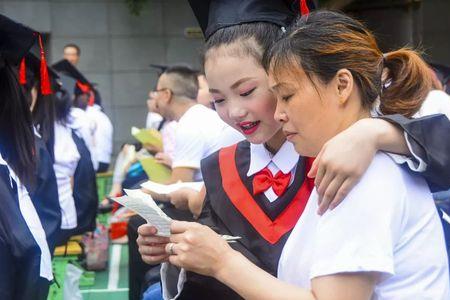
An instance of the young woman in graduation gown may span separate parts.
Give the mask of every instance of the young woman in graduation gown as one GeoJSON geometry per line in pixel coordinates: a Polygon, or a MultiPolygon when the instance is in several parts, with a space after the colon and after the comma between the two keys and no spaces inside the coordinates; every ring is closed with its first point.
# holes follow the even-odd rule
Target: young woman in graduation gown
{"type": "MultiPolygon", "coordinates": [[[[448,299],[450,295],[448,266],[442,229],[429,188],[423,179],[402,169],[383,153],[377,153],[366,174],[335,210],[326,212],[322,217],[317,214],[319,194],[314,190],[304,211],[284,245],[276,274],[284,283],[258,268],[244,254],[233,250],[208,227],[193,223],[173,222],[171,241],[165,248],[172,254],[168,260],[174,264],[219,279],[247,299],[448,299]]],[[[361,23],[339,13],[323,11],[304,17],[269,51],[265,65],[268,69],[270,86],[278,100],[275,116],[283,125],[283,131],[301,155],[316,156],[327,141],[352,124],[366,121],[377,98],[381,101],[381,111],[395,107],[398,103],[390,100],[410,98],[401,105],[408,108],[404,113],[409,116],[420,113],[424,105],[435,101],[436,96],[431,93],[431,76],[426,65],[417,54],[410,50],[400,50],[388,53],[383,57],[373,37],[361,23]],[[391,86],[384,86],[382,95],[378,86],[388,81],[382,78],[383,66],[390,70],[391,86]]]]}
{"type": "Polygon", "coordinates": [[[62,227],[62,232],[57,244],[64,244],[73,235],[84,233],[95,229],[95,219],[98,200],[96,191],[95,172],[91,160],[90,153],[81,137],[77,134],[76,127],[72,122],[70,115],[72,104],[70,93],[63,87],[56,95],[55,142],[54,148],[55,150],[55,172],[61,184],[58,185],[60,202],[63,208],[62,227]]]}
{"type": "Polygon", "coordinates": [[[29,196],[26,186],[32,186],[35,180],[34,176],[35,161],[32,122],[28,103],[19,84],[16,70],[19,62],[35,41],[36,33],[32,30],[5,17],[0,14],[0,150],[1,155],[0,164],[0,192],[2,204],[0,212],[0,264],[1,268],[0,283],[0,299],[46,299],[48,292],[49,283],[53,279],[50,253],[47,243],[45,233],[35,208],[29,196]]]}
{"type": "MultiPolygon", "coordinates": [[[[298,158],[298,164],[278,176],[277,171],[270,173],[263,168],[254,173],[249,172],[256,161],[274,162],[280,150],[286,149],[279,125],[262,112],[273,114],[275,101],[263,93],[268,90],[267,83],[263,79],[261,60],[262,52],[282,33],[280,26],[292,15],[288,9],[277,4],[270,17],[265,16],[266,23],[254,23],[265,18],[252,11],[247,11],[249,15],[247,19],[235,20],[233,16],[245,17],[245,13],[226,14],[239,8],[244,10],[251,6],[241,6],[237,4],[221,7],[212,0],[210,9],[216,9],[225,15],[215,13],[216,23],[209,21],[210,31],[206,30],[207,48],[205,59],[205,68],[218,114],[229,124],[242,132],[248,140],[229,148],[223,149],[205,160],[202,165],[207,193],[200,221],[210,226],[222,234],[241,236],[240,240],[232,245],[253,262],[272,274],[276,275],[279,256],[286,240],[295,224],[301,215],[314,183],[306,178],[308,168],[307,159],[298,158]],[[257,144],[264,144],[266,151],[257,151],[257,144]],[[276,189],[279,193],[280,197],[272,197],[276,189]],[[228,24],[223,28],[217,28],[218,24],[228,24]],[[248,22],[253,24],[229,26],[248,22]]],[[[188,273],[188,280],[184,283],[180,297],[204,299],[211,297],[228,299],[239,296],[209,279],[188,273]]],[[[165,258],[164,247],[168,239],[146,240],[150,243],[158,242],[162,245],[145,248],[144,235],[141,240],[141,252],[145,261],[153,263],[165,258]]],[[[400,152],[408,152],[406,145],[400,152]]],[[[165,286],[171,283],[167,280],[165,286]]]]}
{"type": "MultiPolygon", "coordinates": [[[[53,168],[54,160],[53,156],[54,134],[54,94],[46,91],[44,95],[40,78],[41,60],[29,52],[24,59],[26,75],[22,74],[23,69],[19,69],[19,81],[24,88],[29,102],[34,124],[36,160],[36,184],[30,191],[31,198],[35,206],[44,228],[51,253],[53,252],[60,234],[61,220],[61,210],[58,197],[58,190],[55,173],[53,168]]],[[[57,74],[48,69],[52,87],[52,91],[56,91],[59,87],[56,81],[57,74]]]]}

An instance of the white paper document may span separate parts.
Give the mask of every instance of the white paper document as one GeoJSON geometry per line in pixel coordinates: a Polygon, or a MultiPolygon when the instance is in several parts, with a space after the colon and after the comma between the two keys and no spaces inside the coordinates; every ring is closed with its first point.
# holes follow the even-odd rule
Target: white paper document
{"type": "Polygon", "coordinates": [[[157,236],[170,236],[170,224],[172,219],[165,214],[158,206],[152,198],[151,196],[145,193],[140,190],[129,190],[125,189],[126,196],[118,197],[112,199],[122,205],[132,210],[138,214],[146,220],[150,224],[154,226],[158,229],[157,236]]]}
{"type": "Polygon", "coordinates": [[[177,182],[179,183],[164,185],[166,184],[160,184],[152,181],[148,181],[142,184],[141,183],[141,187],[151,191],[157,194],[159,194],[164,195],[169,194],[182,188],[189,188],[193,189],[199,192],[204,185],[204,183],[202,182],[177,182]]]}

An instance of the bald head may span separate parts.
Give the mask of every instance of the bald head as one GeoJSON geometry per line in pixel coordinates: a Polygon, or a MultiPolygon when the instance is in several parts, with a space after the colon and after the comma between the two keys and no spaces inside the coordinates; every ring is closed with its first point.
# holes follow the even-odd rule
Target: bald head
{"type": "Polygon", "coordinates": [[[197,76],[197,72],[187,67],[183,66],[175,66],[169,68],[163,72],[158,81],[158,89],[165,88],[170,89],[175,96],[188,98],[195,101],[197,97],[198,91],[199,86],[197,76]]]}

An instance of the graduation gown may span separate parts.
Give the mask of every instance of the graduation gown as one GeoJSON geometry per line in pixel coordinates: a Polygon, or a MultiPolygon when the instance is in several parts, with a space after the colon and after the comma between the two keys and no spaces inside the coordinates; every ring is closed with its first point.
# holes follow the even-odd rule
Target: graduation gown
{"type": "MultiPolygon", "coordinates": [[[[273,202],[269,201],[263,193],[253,196],[252,180],[254,176],[247,177],[250,161],[250,144],[246,140],[235,145],[224,148],[208,157],[202,161],[202,173],[204,177],[207,193],[203,209],[200,218],[200,222],[223,234],[243,237],[235,243],[230,244],[234,249],[240,252],[256,265],[275,276],[282,249],[292,229],[302,214],[314,185],[313,180],[307,179],[305,175],[311,162],[304,158],[300,158],[296,168],[295,179],[283,195],[273,202]]],[[[187,272],[187,278],[180,295],[177,299],[242,299],[234,291],[212,278],[199,275],[191,272],[187,272]]]]}
{"type": "Polygon", "coordinates": [[[55,175],[53,167],[53,160],[51,157],[43,140],[36,136],[35,138],[35,142],[37,157],[37,169],[36,184],[34,189],[28,189],[30,192],[30,196],[38,214],[45,232],[49,246],[50,252],[52,254],[57,242],[57,238],[60,234],[61,220],[61,209],[58,197],[58,189],[55,175]]]}
{"type": "Polygon", "coordinates": [[[399,126],[407,133],[408,141],[413,152],[423,160],[427,164],[427,168],[421,174],[428,182],[433,192],[450,189],[450,121],[444,114],[436,114],[413,119],[407,118],[401,115],[388,115],[379,117],[399,126]]]}
{"type": "Polygon", "coordinates": [[[94,231],[96,227],[96,219],[98,204],[98,198],[96,182],[96,173],[93,166],[90,153],[82,138],[81,138],[72,130],[72,137],[76,145],[78,151],[80,155],[80,159],[76,168],[74,175],[74,181],[73,194],[77,215],[77,227],[72,233],[72,235],[81,234],[90,231],[94,231]]]}
{"type": "Polygon", "coordinates": [[[40,269],[41,251],[26,223],[20,209],[16,182],[10,178],[8,167],[4,165],[0,165],[0,192],[2,205],[0,211],[0,299],[28,300],[29,299],[46,299],[48,293],[49,281],[40,276],[40,269]]]}

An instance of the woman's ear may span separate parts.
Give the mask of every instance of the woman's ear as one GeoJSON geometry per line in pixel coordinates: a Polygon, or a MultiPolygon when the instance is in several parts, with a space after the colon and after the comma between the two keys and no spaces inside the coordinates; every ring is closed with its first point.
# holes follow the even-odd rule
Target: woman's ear
{"type": "Polygon", "coordinates": [[[339,97],[339,101],[341,104],[345,104],[349,98],[352,92],[353,88],[354,81],[353,77],[351,73],[348,69],[341,69],[336,73],[335,77],[337,92],[339,97]]]}

